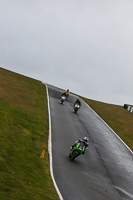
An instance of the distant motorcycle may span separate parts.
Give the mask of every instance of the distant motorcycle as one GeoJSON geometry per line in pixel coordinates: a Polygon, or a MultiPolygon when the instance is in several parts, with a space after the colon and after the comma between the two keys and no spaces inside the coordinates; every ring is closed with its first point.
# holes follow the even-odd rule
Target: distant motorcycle
{"type": "Polygon", "coordinates": [[[76,113],[80,108],[79,104],[75,104],[74,107],[74,112],[76,113]]]}
{"type": "Polygon", "coordinates": [[[63,95],[61,98],[61,104],[63,104],[66,99],[67,98],[63,95]]]}
{"type": "Polygon", "coordinates": [[[70,152],[69,157],[72,162],[75,158],[84,153],[85,149],[85,146],[83,142],[78,142],[77,145],[72,148],[70,148],[70,152]]]}

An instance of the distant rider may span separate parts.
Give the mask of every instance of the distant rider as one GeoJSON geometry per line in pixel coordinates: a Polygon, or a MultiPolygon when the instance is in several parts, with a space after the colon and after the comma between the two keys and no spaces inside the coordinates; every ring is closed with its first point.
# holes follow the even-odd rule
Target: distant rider
{"type": "Polygon", "coordinates": [[[66,97],[67,93],[66,95],[66,92],[63,92],[61,95],[61,97],[64,96],[66,97]]]}
{"type": "Polygon", "coordinates": [[[81,108],[81,103],[79,99],[79,97],[74,104],[73,106],[75,106],[77,103],[81,108]]]}
{"type": "Polygon", "coordinates": [[[67,89],[66,92],[66,96],[68,99],[69,93],[69,89],[67,89]]]}
{"type": "Polygon", "coordinates": [[[69,89],[66,90],[66,91],[62,93],[61,97],[64,96],[67,98],[69,95],[69,89]]]}
{"type": "Polygon", "coordinates": [[[75,146],[80,142],[84,143],[85,147],[85,149],[83,153],[84,155],[85,153],[86,148],[87,149],[89,145],[88,140],[89,142],[89,138],[87,137],[82,138],[84,139],[80,139],[73,144],[72,145],[70,149],[71,149],[75,146]]]}
{"type": "Polygon", "coordinates": [[[67,88],[66,93],[69,93],[69,89],[68,90],[67,88]]]}

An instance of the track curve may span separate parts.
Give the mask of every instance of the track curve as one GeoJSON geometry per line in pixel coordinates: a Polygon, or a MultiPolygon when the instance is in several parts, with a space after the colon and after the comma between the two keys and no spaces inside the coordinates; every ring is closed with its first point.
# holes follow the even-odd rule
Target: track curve
{"type": "Polygon", "coordinates": [[[52,144],[53,166],[53,171],[55,180],[64,200],[133,200],[133,156],[132,152],[128,149],[102,120],[83,102],[81,108],[78,113],[75,114],[72,106],[75,101],[77,97],[71,94],[66,102],[62,106],[59,99],[61,94],[63,91],[52,86],[48,84],[49,101],[50,105],[51,121],[52,144]],[[71,162],[68,157],[71,144],[80,138],[82,138],[87,135],[90,139],[89,143],[89,147],[86,151],[86,155],[82,155],[75,159],[75,161],[71,162]]]}

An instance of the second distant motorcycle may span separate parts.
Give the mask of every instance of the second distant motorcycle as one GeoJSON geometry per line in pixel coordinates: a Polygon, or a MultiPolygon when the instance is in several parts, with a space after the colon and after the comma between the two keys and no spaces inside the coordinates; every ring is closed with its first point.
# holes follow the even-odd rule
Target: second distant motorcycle
{"type": "Polygon", "coordinates": [[[74,109],[75,114],[78,110],[79,110],[81,106],[81,102],[79,98],[78,98],[73,105],[74,109]]]}
{"type": "Polygon", "coordinates": [[[63,104],[66,99],[66,97],[67,96],[63,95],[60,100],[61,100],[61,104],[63,104]]]}
{"type": "Polygon", "coordinates": [[[74,107],[74,112],[77,113],[77,112],[80,108],[79,104],[75,104],[74,107]]]}

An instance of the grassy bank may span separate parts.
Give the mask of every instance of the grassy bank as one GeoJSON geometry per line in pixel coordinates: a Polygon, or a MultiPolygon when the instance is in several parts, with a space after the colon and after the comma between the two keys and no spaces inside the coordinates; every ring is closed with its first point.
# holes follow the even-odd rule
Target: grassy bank
{"type": "Polygon", "coordinates": [[[125,109],[121,106],[109,104],[104,103],[97,101],[86,99],[88,98],[80,97],[99,115],[122,139],[132,150],[133,152],[133,113],[131,113],[125,109]]]}
{"type": "MultiPolygon", "coordinates": [[[[45,200],[59,200],[58,196],[54,188],[49,171],[48,150],[48,123],[47,102],[45,85],[39,81],[14,73],[4,69],[0,68],[0,139],[0,178],[0,200],[45,200]],[[44,148],[46,151],[44,159],[39,158],[44,148]]],[[[126,143],[133,151],[133,114],[124,109],[122,106],[118,106],[87,99],[83,97],[80,97],[91,106],[109,125],[126,143]]]]}
{"type": "Polygon", "coordinates": [[[47,107],[46,90],[45,85],[38,81],[9,71],[4,69],[0,68],[0,139],[0,178],[1,176],[0,185],[0,200],[19,200],[23,199],[28,200],[45,200],[43,199],[52,200],[59,200],[54,188],[53,183],[51,179],[49,170],[48,153],[48,122],[47,107]],[[44,160],[40,156],[44,148],[46,151],[44,160]]]}

